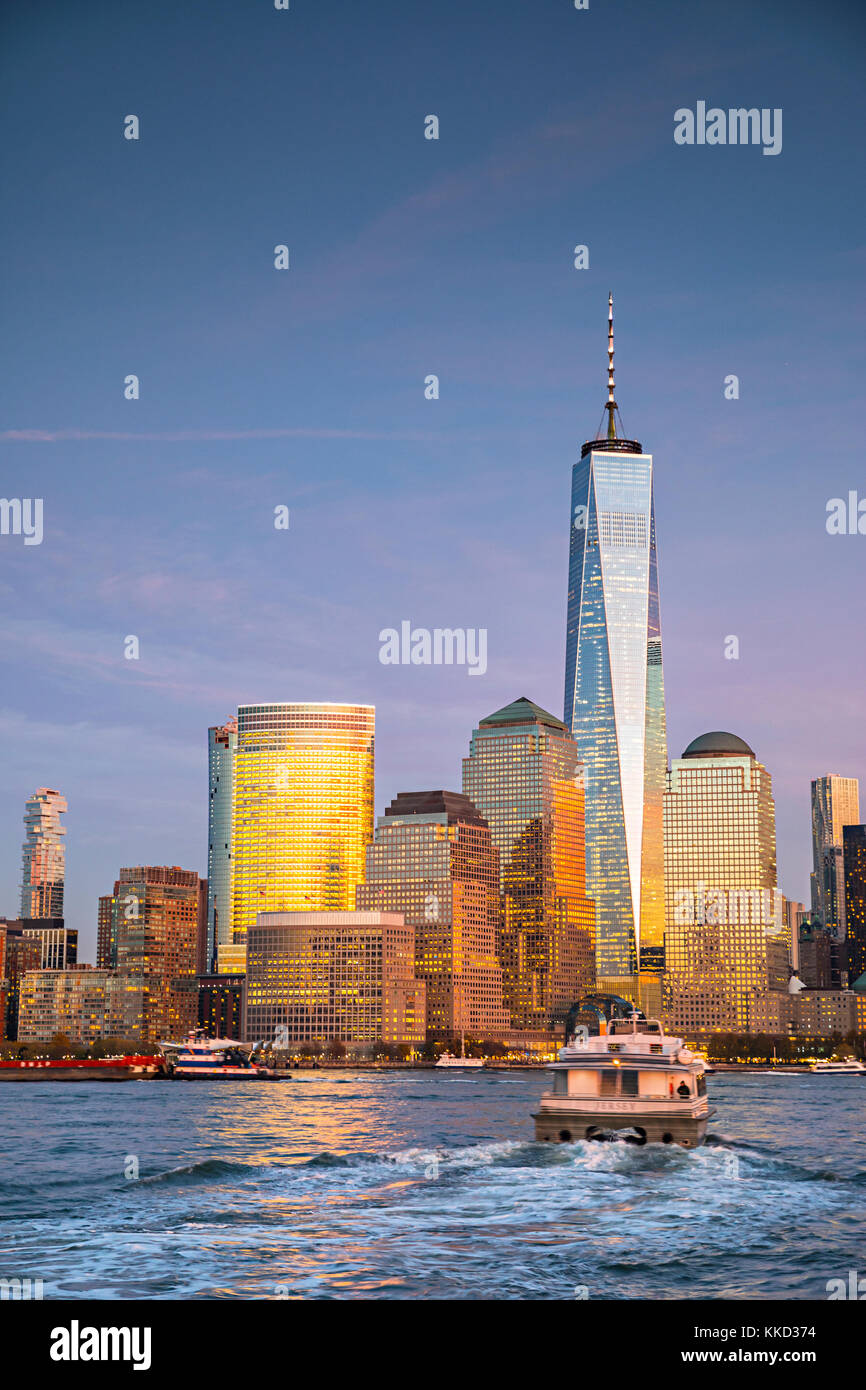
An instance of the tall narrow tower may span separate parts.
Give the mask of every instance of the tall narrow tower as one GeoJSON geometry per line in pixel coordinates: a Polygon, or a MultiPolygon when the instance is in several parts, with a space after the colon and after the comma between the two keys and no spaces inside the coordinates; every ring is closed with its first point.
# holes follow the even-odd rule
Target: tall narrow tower
{"type": "Polygon", "coordinates": [[[565,721],[574,736],[585,768],[587,893],[596,900],[596,962],[600,988],[627,995],[655,1009],[660,1001],[657,984],[664,965],[664,893],[663,802],[667,756],[653,490],[653,460],[637,441],[624,438],[614,389],[612,296],[608,299],[608,392],[605,434],[585,443],[573,468],[565,684],[565,721]]]}
{"type": "Polygon", "coordinates": [[[65,857],[65,827],[61,826],[60,816],[67,811],[67,801],[58,790],[39,787],[27,801],[24,821],[26,834],[22,858],[21,917],[34,919],[62,918],[64,910],[65,857]]]}

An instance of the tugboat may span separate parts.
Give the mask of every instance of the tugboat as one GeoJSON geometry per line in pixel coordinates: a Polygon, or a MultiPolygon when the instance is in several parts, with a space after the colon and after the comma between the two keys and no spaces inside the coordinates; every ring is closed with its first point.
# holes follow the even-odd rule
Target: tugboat
{"type": "Polygon", "coordinates": [[[193,1029],[183,1043],[162,1040],[160,1044],[166,1063],[166,1073],[169,1078],[182,1080],[199,1079],[274,1080],[286,1079],[273,1068],[252,1061],[251,1055],[256,1044],[243,1044],[234,1040],[206,1037],[202,1029],[193,1029]]]}
{"type": "Polygon", "coordinates": [[[665,1036],[661,1024],[634,1010],[629,1017],[602,1021],[600,1036],[570,1035],[553,1065],[553,1089],[541,1095],[539,1109],[534,1115],[536,1140],[565,1142],[614,1138],[641,1145],[650,1142],[674,1143],[690,1149],[702,1144],[711,1112],[707,1103],[704,1061],[687,1049],[680,1038],[665,1036]]]}

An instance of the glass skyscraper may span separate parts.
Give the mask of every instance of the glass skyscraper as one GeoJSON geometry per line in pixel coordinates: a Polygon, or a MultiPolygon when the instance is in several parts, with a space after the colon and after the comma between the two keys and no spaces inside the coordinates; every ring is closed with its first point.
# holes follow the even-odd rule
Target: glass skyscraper
{"type": "Polygon", "coordinates": [[[232,915],[233,944],[218,948],[219,971],[245,969],[246,935],[260,912],[352,911],[355,907],[355,888],[364,881],[366,848],[373,836],[374,746],[375,709],[368,705],[313,703],[242,705],[238,712],[231,841],[232,915]]]}
{"type": "Polygon", "coordinates": [[[219,946],[232,943],[231,886],[231,861],[235,755],[237,744],[237,718],[229,718],[223,726],[211,727],[208,732],[209,807],[208,820],[208,878],[207,969],[214,969],[219,946]]]}
{"type": "Polygon", "coordinates": [[[493,845],[499,852],[502,917],[500,952],[504,1001],[515,1029],[549,1029],[563,1023],[573,1003],[596,986],[593,947],[595,913],[585,883],[583,774],[574,740],[560,720],[524,697],[481,720],[471,739],[470,754],[463,762],[463,791],[489,825],[493,845]]]}
{"type": "Polygon", "coordinates": [[[828,930],[837,946],[846,940],[843,846],[843,830],[845,826],[859,824],[859,779],[831,774],[814,779],[811,784],[813,867],[811,879],[812,912],[828,930]]]}
{"type": "Polygon", "coordinates": [[[607,436],[586,442],[573,468],[571,510],[564,716],[585,767],[587,892],[596,902],[596,962],[600,988],[638,999],[638,971],[657,979],[663,968],[664,912],[663,802],[667,756],[653,488],[653,461],[638,442],[618,436],[614,395],[612,304],[609,300],[607,436]]]}
{"type": "Polygon", "coordinates": [[[67,801],[59,791],[41,787],[27,800],[24,821],[26,834],[22,859],[21,917],[34,919],[49,918],[62,919],[64,914],[65,851],[64,837],[67,832],[60,822],[60,816],[67,811],[67,801]]]}

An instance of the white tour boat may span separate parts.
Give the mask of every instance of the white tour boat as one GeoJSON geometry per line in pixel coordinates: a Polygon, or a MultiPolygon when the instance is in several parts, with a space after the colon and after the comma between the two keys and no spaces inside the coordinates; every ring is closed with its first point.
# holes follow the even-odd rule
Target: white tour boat
{"type": "Polygon", "coordinates": [[[259,1080],[283,1079],[274,1069],[253,1062],[250,1055],[255,1045],[228,1039],[210,1038],[204,1035],[203,1030],[193,1029],[184,1042],[161,1041],[160,1047],[166,1060],[166,1074],[175,1079],[222,1079],[259,1080]]]}
{"type": "Polygon", "coordinates": [[[444,1052],[435,1063],[436,1068],[478,1069],[484,1067],[484,1059],[467,1057],[465,1053],[465,1036],[461,1031],[461,1054],[457,1056],[449,1052],[444,1052]]]}
{"type": "Polygon", "coordinates": [[[866,1066],[863,1062],[852,1059],[843,1061],[820,1061],[812,1064],[810,1070],[814,1073],[837,1075],[856,1075],[863,1076],[866,1072],[866,1066]]]}
{"type": "Polygon", "coordinates": [[[535,1119],[536,1139],[564,1142],[620,1136],[633,1143],[660,1142],[695,1147],[703,1142],[711,1112],[707,1101],[704,1061],[686,1048],[681,1038],[665,1036],[660,1023],[635,1012],[628,1018],[602,1022],[600,1036],[572,1036],[558,1054],[559,1060],[552,1064],[553,1090],[543,1093],[535,1119]]]}

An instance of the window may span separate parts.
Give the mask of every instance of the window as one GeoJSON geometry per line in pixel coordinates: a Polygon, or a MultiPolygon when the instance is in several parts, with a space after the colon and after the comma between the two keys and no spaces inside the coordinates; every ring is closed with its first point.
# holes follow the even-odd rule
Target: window
{"type": "Polygon", "coordinates": [[[638,1093],[638,1079],[639,1073],[635,1070],[625,1070],[621,1072],[621,1094],[624,1096],[637,1097],[638,1093]]]}

